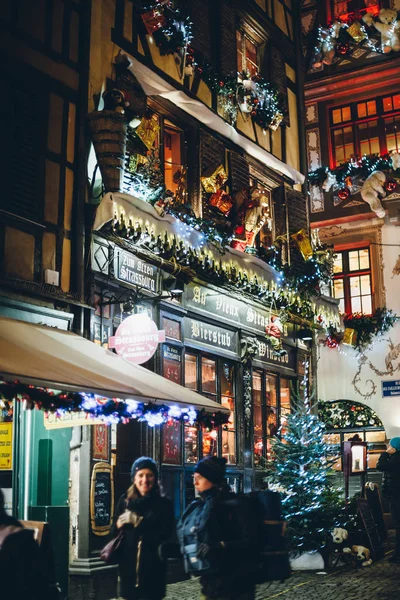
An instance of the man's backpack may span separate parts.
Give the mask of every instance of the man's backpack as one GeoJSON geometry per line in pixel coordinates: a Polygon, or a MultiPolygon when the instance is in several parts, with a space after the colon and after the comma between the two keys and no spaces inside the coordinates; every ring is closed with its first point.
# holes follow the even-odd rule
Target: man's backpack
{"type": "Polygon", "coordinates": [[[282,515],[282,509],[280,495],[279,493],[266,490],[253,492],[245,495],[249,502],[252,508],[252,512],[258,523],[257,546],[258,551],[257,556],[255,572],[255,583],[263,583],[274,580],[282,581],[290,577],[291,571],[285,533],[286,523],[282,515]]]}

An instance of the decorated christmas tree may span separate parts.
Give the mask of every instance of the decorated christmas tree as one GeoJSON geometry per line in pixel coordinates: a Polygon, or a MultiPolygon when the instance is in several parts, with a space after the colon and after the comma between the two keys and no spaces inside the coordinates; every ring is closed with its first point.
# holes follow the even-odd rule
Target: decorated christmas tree
{"type": "Polygon", "coordinates": [[[281,492],[284,515],[287,521],[287,533],[290,549],[295,553],[318,551],[323,548],[333,528],[339,525],[343,518],[344,502],[343,492],[334,485],[334,472],[332,468],[332,458],[329,454],[329,448],[324,439],[324,425],[313,411],[313,404],[308,396],[307,387],[308,365],[306,365],[301,395],[296,394],[295,409],[286,419],[282,436],[274,438],[272,443],[273,461],[268,470],[267,480],[270,488],[281,492]]]}

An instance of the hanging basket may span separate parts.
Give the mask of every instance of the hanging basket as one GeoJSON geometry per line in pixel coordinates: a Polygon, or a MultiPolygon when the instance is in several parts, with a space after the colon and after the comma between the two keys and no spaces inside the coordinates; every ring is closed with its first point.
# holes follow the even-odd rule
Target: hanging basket
{"type": "Polygon", "coordinates": [[[127,129],[127,122],[125,116],[112,110],[105,110],[101,111],[94,111],[88,115],[88,122],[93,144],[95,151],[103,182],[106,192],[112,192],[121,191],[123,178],[126,147],[127,129]]]}

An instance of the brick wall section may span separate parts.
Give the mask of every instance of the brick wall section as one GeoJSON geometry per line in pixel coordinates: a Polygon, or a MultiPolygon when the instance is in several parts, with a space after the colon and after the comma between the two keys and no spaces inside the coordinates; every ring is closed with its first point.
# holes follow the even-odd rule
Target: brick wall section
{"type": "Polygon", "coordinates": [[[237,72],[236,39],[236,22],[235,13],[230,0],[220,0],[220,33],[219,31],[220,44],[219,52],[220,56],[220,68],[223,75],[227,75],[237,72]]]}
{"type": "MultiPolygon", "coordinates": [[[[289,188],[286,188],[286,199],[289,217],[289,230],[290,234],[294,233],[304,228],[308,233],[309,224],[306,200],[305,196],[299,192],[289,188]]],[[[291,259],[291,264],[295,266],[297,264],[300,266],[304,264],[304,259],[293,241],[291,245],[290,255],[291,259]]]]}
{"type": "Polygon", "coordinates": [[[245,157],[235,152],[231,151],[230,154],[230,162],[229,166],[230,172],[230,190],[232,194],[236,192],[244,187],[248,188],[249,184],[249,166],[247,161],[245,157]]]}
{"type": "Polygon", "coordinates": [[[193,24],[193,36],[192,45],[195,51],[200,52],[204,57],[210,61],[212,60],[211,51],[212,53],[212,29],[210,19],[210,11],[209,4],[210,0],[191,0],[188,4],[189,13],[193,24]]]}
{"type": "MultiPolygon", "coordinates": [[[[223,143],[203,130],[200,134],[200,177],[210,168],[217,168],[220,164],[225,165],[225,148],[223,143]]],[[[201,189],[202,211],[203,217],[207,218],[208,208],[206,202],[207,195],[200,184],[201,189]]]]}

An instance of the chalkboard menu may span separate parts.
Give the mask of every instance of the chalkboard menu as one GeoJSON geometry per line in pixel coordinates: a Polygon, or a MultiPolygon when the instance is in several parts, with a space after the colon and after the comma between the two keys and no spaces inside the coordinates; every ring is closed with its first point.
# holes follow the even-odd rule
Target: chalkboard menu
{"type": "Polygon", "coordinates": [[[375,561],[380,558],[385,554],[375,521],[367,499],[361,498],[357,498],[357,505],[369,542],[372,557],[375,561]]]}
{"type": "Polygon", "coordinates": [[[108,463],[100,462],[95,465],[92,472],[90,498],[91,524],[92,530],[95,535],[103,536],[108,535],[112,524],[114,511],[114,488],[111,467],[108,463]]]}

